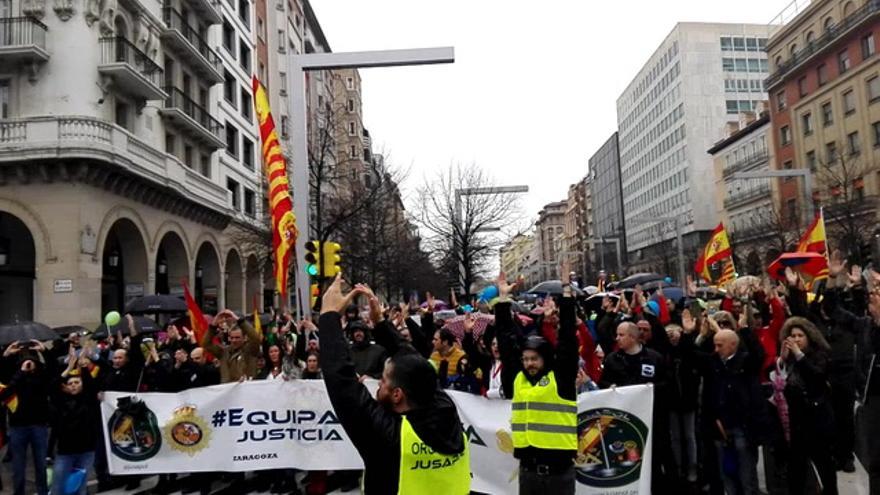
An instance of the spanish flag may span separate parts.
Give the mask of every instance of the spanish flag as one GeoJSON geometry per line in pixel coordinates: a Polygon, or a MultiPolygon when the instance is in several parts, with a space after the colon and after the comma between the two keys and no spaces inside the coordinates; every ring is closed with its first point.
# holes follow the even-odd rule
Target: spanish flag
{"type": "Polygon", "coordinates": [[[827,278],[829,274],[827,263],[827,239],[823,211],[820,209],[816,217],[801,238],[797,247],[796,252],[813,252],[826,255],[826,260],[825,267],[814,277],[813,281],[827,278]]]}
{"type": "MultiPolygon", "coordinates": [[[[732,252],[727,234],[722,222],[719,225],[714,229],[710,238],[702,252],[699,256],[694,267],[694,271],[698,274],[708,283],[713,283],[710,267],[718,262],[732,257],[732,252]]],[[[725,279],[725,273],[730,272],[729,275],[735,278],[732,260],[727,264],[725,264],[721,279],[725,279]]]]}
{"type": "MultiPolygon", "coordinates": [[[[283,301],[287,301],[287,281],[290,260],[298,233],[292,207],[292,199],[287,174],[287,165],[279,142],[266,91],[255,75],[252,80],[255,110],[258,119],[261,137],[263,162],[268,182],[268,195],[272,221],[274,264],[276,287],[283,301]]],[[[306,164],[296,164],[302,167],[306,164]]]]}
{"type": "Polygon", "coordinates": [[[0,396],[3,397],[0,403],[9,409],[9,411],[13,413],[16,412],[18,405],[18,398],[15,392],[11,391],[4,393],[8,386],[0,383],[0,396]]]}
{"type": "Polygon", "coordinates": [[[184,297],[190,318],[191,328],[196,338],[197,345],[201,346],[202,339],[207,332],[207,327],[203,313],[191,294],[188,287],[188,283],[185,279],[182,283],[184,291],[184,297]]]}

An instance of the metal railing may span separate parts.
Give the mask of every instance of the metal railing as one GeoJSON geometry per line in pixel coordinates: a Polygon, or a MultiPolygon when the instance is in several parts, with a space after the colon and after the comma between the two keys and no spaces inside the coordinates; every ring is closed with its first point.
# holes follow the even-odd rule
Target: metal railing
{"type": "Polygon", "coordinates": [[[768,161],[769,157],[767,151],[763,151],[751,156],[750,156],[738,161],[731,165],[724,168],[723,171],[723,177],[726,178],[735,173],[750,166],[768,161]]]}
{"type": "Polygon", "coordinates": [[[817,53],[823,50],[838,39],[852,28],[875,14],[880,13],[880,0],[868,0],[867,2],[841,21],[829,27],[823,34],[803,48],[794,53],[790,58],[779,65],[776,69],[766,80],[766,86],[770,86],[781,80],[784,75],[817,53]]]}
{"type": "Polygon", "coordinates": [[[186,40],[206,59],[215,70],[222,74],[222,62],[220,58],[196,30],[186,22],[180,13],[169,6],[163,7],[163,20],[169,28],[176,30],[181,33],[186,40]]]}
{"type": "Polygon", "coordinates": [[[9,17],[7,18],[0,18],[0,47],[31,46],[36,46],[45,50],[47,26],[34,18],[28,17],[9,17]]]}
{"type": "Polygon", "coordinates": [[[169,95],[164,104],[164,108],[174,108],[179,109],[203,127],[220,139],[224,139],[222,124],[217,120],[211,116],[209,112],[190,98],[180,89],[173,87],[166,87],[162,89],[169,95]]]}
{"type": "Polygon", "coordinates": [[[724,199],[724,204],[725,208],[729,208],[749,202],[753,200],[770,194],[771,189],[769,184],[762,184],[754,189],[750,189],[744,192],[732,195],[724,199]]]}
{"type": "Polygon", "coordinates": [[[123,37],[104,37],[99,40],[101,51],[101,64],[123,63],[131,66],[151,83],[156,86],[160,86],[163,79],[163,69],[132,43],[123,37]]]}

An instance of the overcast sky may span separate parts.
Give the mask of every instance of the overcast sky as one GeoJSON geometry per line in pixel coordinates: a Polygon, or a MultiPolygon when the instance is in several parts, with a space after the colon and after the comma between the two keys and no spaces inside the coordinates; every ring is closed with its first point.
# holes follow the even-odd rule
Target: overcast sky
{"type": "Polygon", "coordinates": [[[533,220],[543,204],[566,198],[568,186],[586,175],[588,159],[616,129],[616,98],[678,21],[769,23],[791,0],[693,0],[653,1],[641,0],[598,2],[581,0],[312,0],[312,4],[333,52],[442,46],[455,46],[456,63],[449,65],[361,70],[364,120],[373,138],[374,150],[390,152],[391,163],[411,169],[404,188],[410,206],[418,183],[450,163],[477,164],[492,174],[500,185],[528,184],[532,190],[522,199],[523,215],[533,220]]]}

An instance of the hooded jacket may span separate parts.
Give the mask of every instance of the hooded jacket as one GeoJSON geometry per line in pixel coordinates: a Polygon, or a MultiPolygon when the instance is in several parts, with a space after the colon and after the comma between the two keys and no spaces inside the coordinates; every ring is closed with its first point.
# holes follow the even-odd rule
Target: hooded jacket
{"type": "MultiPolygon", "coordinates": [[[[396,494],[398,489],[400,462],[400,441],[401,415],[387,409],[370,395],[366,388],[357,380],[351,351],[342,331],[341,316],[334,311],[320,315],[319,325],[322,351],[320,361],[324,379],[331,403],[343,427],[364,461],[365,468],[364,483],[364,494],[396,494]]],[[[407,418],[420,439],[436,452],[447,455],[462,453],[465,447],[462,425],[453,401],[437,387],[430,407],[412,410],[406,413],[407,418]]],[[[396,351],[391,345],[388,350],[396,351]]]]}

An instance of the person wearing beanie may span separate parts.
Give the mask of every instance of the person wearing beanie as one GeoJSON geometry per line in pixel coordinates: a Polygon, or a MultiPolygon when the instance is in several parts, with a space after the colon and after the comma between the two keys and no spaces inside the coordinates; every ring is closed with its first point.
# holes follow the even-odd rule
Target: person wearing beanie
{"type": "Polygon", "coordinates": [[[367,376],[377,379],[381,378],[381,376],[387,354],[385,349],[381,346],[370,341],[369,333],[369,329],[365,323],[359,320],[348,323],[347,331],[351,338],[351,350],[356,372],[359,376],[367,376]]]}

